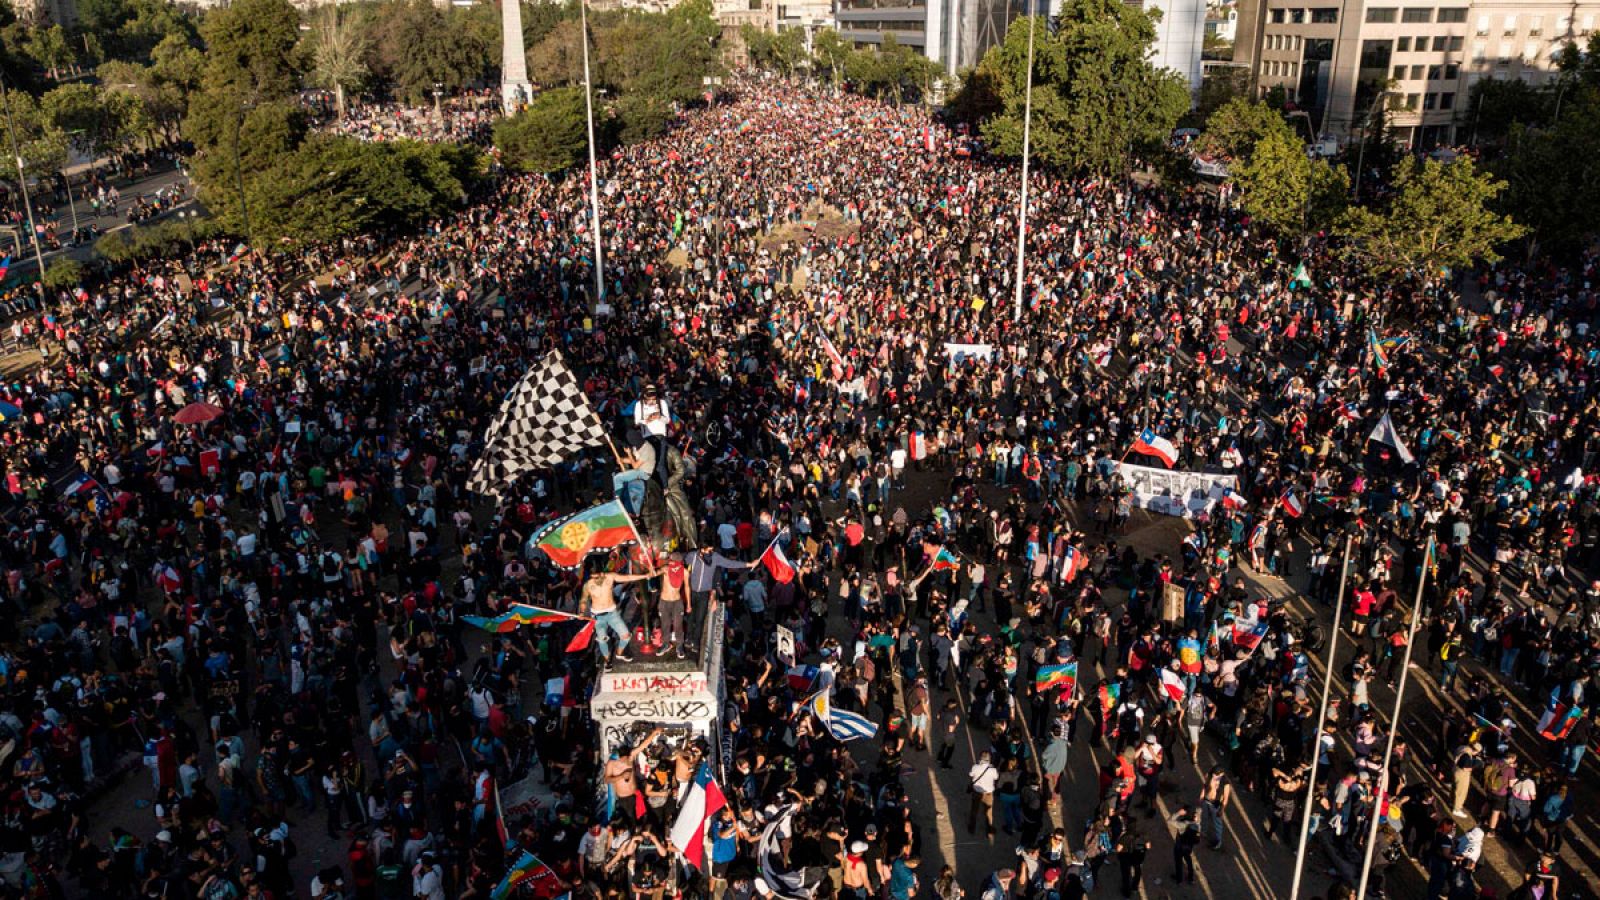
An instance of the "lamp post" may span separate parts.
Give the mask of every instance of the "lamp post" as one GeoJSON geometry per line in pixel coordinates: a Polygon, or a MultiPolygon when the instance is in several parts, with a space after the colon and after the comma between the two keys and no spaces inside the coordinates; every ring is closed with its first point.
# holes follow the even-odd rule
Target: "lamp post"
{"type": "Polygon", "coordinates": [[[596,311],[604,296],[603,252],[600,231],[600,213],[598,199],[596,152],[592,98],[593,90],[590,68],[589,39],[587,25],[587,0],[580,0],[580,26],[582,45],[589,162],[589,183],[595,263],[594,267],[596,287],[594,303],[596,311]]]}
{"type": "Polygon", "coordinates": [[[3,79],[0,79],[0,101],[3,105],[10,145],[17,169],[19,187],[24,203],[25,211],[38,269],[38,276],[42,284],[45,267],[31,204],[24,164],[18,145],[15,128],[9,105],[9,91],[3,79]]]}
{"type": "Polygon", "coordinates": [[[1033,73],[1034,43],[1037,15],[1030,15],[1029,20],[1022,161],[1021,168],[1021,185],[1017,245],[1017,268],[1015,282],[1014,319],[1020,322],[1023,312],[1026,231],[1031,143],[1031,102],[1033,73]]]}

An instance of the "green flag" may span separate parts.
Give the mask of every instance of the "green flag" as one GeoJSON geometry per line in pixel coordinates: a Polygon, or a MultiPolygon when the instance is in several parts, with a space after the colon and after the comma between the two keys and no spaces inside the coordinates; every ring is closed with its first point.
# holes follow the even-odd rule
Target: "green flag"
{"type": "Polygon", "coordinates": [[[1290,285],[1292,287],[1298,286],[1311,287],[1311,282],[1307,270],[1306,264],[1302,261],[1297,267],[1291,280],[1290,285]]]}

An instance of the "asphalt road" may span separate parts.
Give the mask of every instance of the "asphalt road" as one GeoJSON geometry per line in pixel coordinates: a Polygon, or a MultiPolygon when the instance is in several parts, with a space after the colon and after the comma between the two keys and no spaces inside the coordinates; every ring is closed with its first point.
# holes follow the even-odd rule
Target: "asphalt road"
{"type": "MultiPolygon", "coordinates": [[[[189,179],[178,170],[166,169],[128,184],[116,181],[121,197],[118,214],[94,215],[83,191],[81,175],[72,179],[78,227],[95,227],[103,234],[138,227],[129,223],[125,214],[138,196],[151,196],[161,189],[180,183],[189,184],[189,179]]],[[[53,192],[45,192],[42,198],[36,194],[32,197],[36,222],[53,224],[57,235],[64,240],[73,231],[73,210],[66,204],[45,208],[40,203],[41,199],[52,200],[53,192]]],[[[0,245],[13,255],[12,270],[16,272],[31,272],[37,265],[32,242],[26,239],[26,226],[22,230],[22,245],[19,249],[6,237],[0,237],[0,245]]],[[[89,259],[93,252],[93,241],[58,249],[43,248],[43,258],[47,266],[55,259],[63,256],[83,262],[89,259]]],[[[143,224],[159,221],[171,215],[175,210],[147,220],[143,224]]],[[[191,209],[196,205],[191,198],[177,209],[191,209]]]]}

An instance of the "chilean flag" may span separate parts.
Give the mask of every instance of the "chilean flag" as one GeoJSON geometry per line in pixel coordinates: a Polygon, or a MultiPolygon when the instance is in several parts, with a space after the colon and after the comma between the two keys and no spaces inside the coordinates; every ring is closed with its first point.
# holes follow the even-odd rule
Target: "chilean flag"
{"type": "Polygon", "coordinates": [[[1291,490],[1286,490],[1282,496],[1282,505],[1284,510],[1287,515],[1293,518],[1298,518],[1302,516],[1304,512],[1304,507],[1303,503],[1297,495],[1291,490]]]}
{"type": "Polygon", "coordinates": [[[796,570],[787,558],[776,538],[758,559],[778,583],[787,584],[793,581],[796,575],[796,570]]]}
{"type": "Polygon", "coordinates": [[[1181,703],[1187,695],[1187,686],[1181,677],[1176,672],[1164,667],[1159,670],[1162,690],[1174,703],[1181,703]]]}
{"type": "Polygon", "coordinates": [[[1237,510],[1245,508],[1247,503],[1244,497],[1231,487],[1224,487],[1221,499],[1225,508],[1237,510]]]}
{"type": "Polygon", "coordinates": [[[1136,453],[1155,457],[1161,460],[1169,467],[1175,467],[1177,459],[1177,449],[1173,443],[1147,428],[1143,430],[1133,443],[1131,450],[1136,453]]]}
{"type": "Polygon", "coordinates": [[[165,591],[170,593],[179,589],[183,583],[181,577],[175,568],[169,564],[164,564],[156,570],[155,579],[158,585],[165,591]]]}
{"type": "Polygon", "coordinates": [[[912,460],[921,460],[925,458],[927,454],[927,447],[924,432],[920,431],[915,431],[910,433],[908,440],[908,454],[912,460]]]}
{"type": "Polygon", "coordinates": [[[1240,619],[1233,622],[1233,645],[1253,652],[1265,636],[1268,630],[1268,622],[1260,618],[1257,610],[1252,606],[1250,619],[1240,619]]]}
{"type": "Polygon", "coordinates": [[[677,819],[670,832],[671,842],[684,856],[688,864],[703,871],[706,830],[706,825],[726,804],[725,797],[713,776],[709,764],[702,762],[683,799],[677,819]]]}
{"type": "Polygon", "coordinates": [[[822,348],[832,364],[834,380],[842,380],[845,373],[845,367],[844,360],[841,355],[827,335],[819,326],[818,334],[822,348]]]}
{"type": "Polygon", "coordinates": [[[69,497],[100,490],[100,485],[95,479],[86,474],[80,474],[62,490],[63,495],[69,497]]]}
{"type": "Polygon", "coordinates": [[[1071,583],[1081,571],[1085,569],[1088,563],[1087,556],[1074,546],[1069,544],[1064,551],[1060,577],[1061,583],[1071,583]]]}
{"type": "Polygon", "coordinates": [[[820,673],[818,666],[807,666],[796,666],[789,668],[786,674],[786,679],[791,689],[798,693],[810,693],[820,673]]]}

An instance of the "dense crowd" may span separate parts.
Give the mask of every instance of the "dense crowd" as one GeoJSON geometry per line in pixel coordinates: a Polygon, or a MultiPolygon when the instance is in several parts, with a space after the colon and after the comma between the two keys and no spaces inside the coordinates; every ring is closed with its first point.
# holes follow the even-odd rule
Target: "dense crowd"
{"type": "Polygon", "coordinates": [[[433,105],[424,105],[370,101],[349,104],[341,115],[334,97],[328,92],[309,92],[303,99],[319,130],[353,137],[370,142],[402,140],[481,143],[486,140],[493,125],[500,117],[499,98],[491,91],[476,91],[457,96],[440,94],[433,105]]]}
{"type": "Polygon", "coordinates": [[[1457,280],[1376,283],[1315,242],[1297,258],[1215,195],[1034,172],[1022,315],[1014,319],[1017,170],[950,152],[950,135],[924,111],[752,82],[654,141],[620,149],[600,165],[605,295],[597,311],[586,179],[504,178],[493,196],[392,245],[358,240],[316,256],[327,281],[213,244],[52,298],[27,326],[52,338],[50,365],[5,384],[4,468],[10,497],[1,588],[5,754],[0,870],[11,893],[111,897],[485,897],[516,860],[505,838],[550,866],[548,885],[594,897],[1071,898],[1137,889],[1152,846],[1172,846],[1172,880],[1189,882],[1228,849],[1224,819],[1242,792],[1261,799],[1280,838],[1297,843],[1310,759],[1320,754],[1314,837],[1339,880],[1351,881],[1376,812],[1378,879],[1408,855],[1423,864],[1431,897],[1479,897],[1479,856],[1494,831],[1525,868],[1505,878],[1526,896],[1560,897],[1562,836],[1593,725],[1581,712],[1558,740],[1515,731],[1513,706],[1586,710],[1600,631],[1600,584],[1577,577],[1597,563],[1595,265],[1477,273],[1481,310],[1462,301],[1457,280]],[[559,350],[618,442],[653,431],[637,404],[667,402],[666,438],[690,460],[695,534],[637,582],[597,557],[587,579],[524,551],[529,536],[559,514],[610,498],[615,463],[603,447],[526,478],[495,506],[464,489],[490,416],[530,363],[559,350]],[[700,740],[665,722],[602,757],[585,706],[597,672],[648,644],[694,651],[710,610],[725,618],[723,741],[700,740]],[[1180,546],[1140,552],[1126,538],[1135,499],[1117,465],[1145,430],[1175,444],[1177,468],[1235,475],[1239,493],[1198,516],[1180,546]],[[1014,865],[920,867],[937,849],[912,819],[908,772],[958,763],[967,834],[1018,843],[1014,865]],[[1387,716],[1370,691],[1403,673],[1415,598],[1426,612],[1410,651],[1462,714],[1396,742],[1382,804],[1387,716]],[[461,621],[521,603],[600,614],[609,596],[623,625],[593,649],[566,652],[572,625],[484,635],[461,621]],[[1286,578],[1316,603],[1343,606],[1337,703],[1321,723],[1315,652],[1336,636],[1244,576],[1286,578]],[[713,760],[729,806],[708,824],[704,864],[685,866],[669,832],[701,760],[713,760]],[[91,797],[120,776],[147,780],[148,819],[107,829],[91,797]],[[875,737],[842,743],[807,707],[819,683],[837,707],[878,723],[875,737]],[[534,778],[552,799],[498,813],[493,789],[534,778]],[[1083,819],[1084,783],[1069,772],[1086,743],[1109,748],[1083,819]],[[753,562],[776,540],[799,572],[787,583],[753,562]],[[642,633],[687,588],[682,634],[642,633]],[[324,836],[338,845],[307,884],[296,860],[324,836]],[[795,634],[798,679],[774,655],[777,625],[795,634]],[[1076,684],[1039,686],[1039,668],[1078,661],[1076,684]],[[1179,770],[1198,766],[1207,743],[1201,788],[1172,796],[1179,770]],[[1385,413],[1408,449],[1365,439],[1385,413]],[[991,348],[952,359],[946,342],[991,348]]]}

